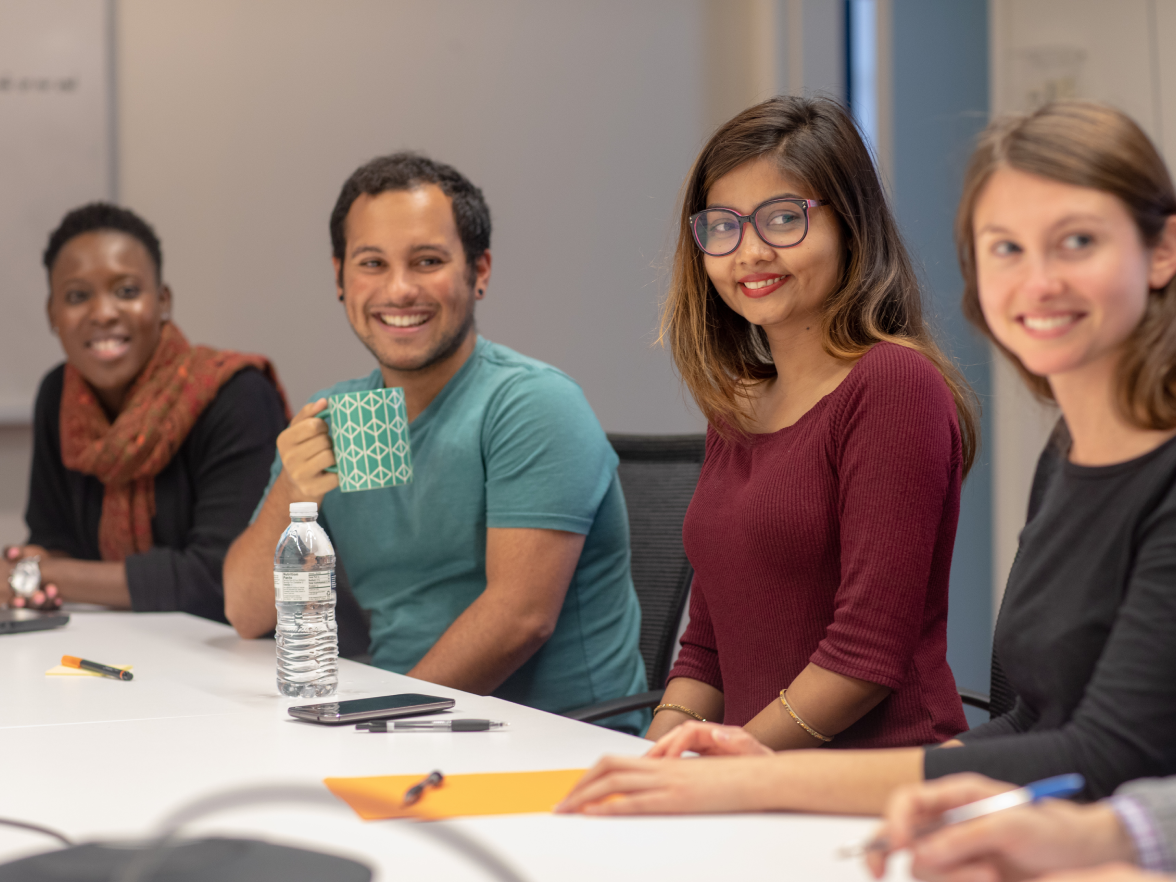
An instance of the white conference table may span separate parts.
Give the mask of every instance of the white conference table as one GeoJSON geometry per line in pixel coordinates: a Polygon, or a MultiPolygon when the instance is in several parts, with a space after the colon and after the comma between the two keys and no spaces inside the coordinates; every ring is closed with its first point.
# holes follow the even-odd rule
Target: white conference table
{"type": "MultiPolygon", "coordinates": [[[[274,685],[274,642],[240,640],[230,628],[181,613],[149,614],[74,611],[70,624],[58,630],[0,636],[0,750],[4,758],[0,780],[0,816],[48,826],[76,840],[147,837],[165,816],[199,798],[240,787],[281,784],[322,788],[323,777],[560,769],[589,767],[604,753],[638,755],[649,745],[642,740],[493,698],[467,694],[353,662],[341,661],[339,699],[418,691],[456,698],[455,714],[507,721],[508,729],[485,733],[373,734],[294,721],[285,708],[310,702],[279,697],[274,685]],[[135,668],[131,683],[96,677],[45,676],[64,654],[135,668]]],[[[611,819],[544,815],[483,817],[445,822],[490,847],[528,880],[649,880],[684,876],[746,878],[756,875],[860,882],[870,878],[859,861],[837,860],[834,849],[867,836],[877,824],[871,819],[779,814],[611,819]]],[[[353,857],[374,868],[377,879],[485,880],[488,873],[401,822],[363,822],[342,805],[266,805],[238,808],[202,819],[185,830],[189,834],[251,836],[353,857]]],[[[0,826],[0,863],[51,848],[52,839],[0,826]]],[[[888,879],[908,879],[904,869],[896,865],[888,879]]]]}

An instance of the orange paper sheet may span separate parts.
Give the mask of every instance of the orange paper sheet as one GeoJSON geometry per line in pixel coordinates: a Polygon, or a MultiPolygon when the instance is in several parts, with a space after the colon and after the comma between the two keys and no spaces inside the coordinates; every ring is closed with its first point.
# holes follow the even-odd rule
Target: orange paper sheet
{"type": "Polygon", "coordinates": [[[433,820],[465,816],[550,812],[569,792],[584,773],[584,769],[550,771],[446,775],[441,786],[427,790],[417,804],[406,808],[402,806],[404,793],[428,774],[324,779],[324,783],[333,794],[344,801],[363,819],[370,820],[411,817],[433,820]]]}

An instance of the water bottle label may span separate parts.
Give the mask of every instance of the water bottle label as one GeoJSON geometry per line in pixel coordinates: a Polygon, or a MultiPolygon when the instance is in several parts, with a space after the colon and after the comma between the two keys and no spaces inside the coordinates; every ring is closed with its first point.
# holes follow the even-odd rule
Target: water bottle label
{"type": "Polygon", "coordinates": [[[315,602],[331,600],[334,587],[335,575],[333,571],[301,572],[274,572],[275,602],[315,602]]]}

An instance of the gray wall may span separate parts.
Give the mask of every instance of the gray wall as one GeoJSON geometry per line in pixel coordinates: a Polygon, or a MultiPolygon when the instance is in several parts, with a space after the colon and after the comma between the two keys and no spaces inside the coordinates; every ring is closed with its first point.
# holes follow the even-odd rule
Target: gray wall
{"type": "MultiPolygon", "coordinates": [[[[494,216],[494,278],[478,319],[485,335],[566,370],[581,383],[606,429],[635,432],[700,431],[702,422],[683,398],[666,353],[652,344],[679,183],[710,128],[751,100],[753,86],[742,79],[712,87],[699,63],[710,6],[703,0],[569,2],[448,0],[428,4],[403,0],[114,0],[117,198],[152,221],[163,239],[166,277],[175,291],[177,322],[193,342],[263,352],[273,358],[295,404],[323,385],[370,371],[373,361],[355,339],[333,294],[326,220],[340,186],[356,165],[380,153],[414,147],[457,165],[485,190],[494,216]]],[[[35,349],[37,365],[0,406],[0,543],[21,541],[31,437],[26,421],[40,373],[60,357],[46,327],[37,301],[9,303],[11,344],[35,349]]],[[[43,292],[37,259],[45,236],[67,204],[45,201],[51,217],[25,217],[28,278],[43,292]]],[[[734,21],[749,29],[753,2],[735,0],[734,21]]]]}
{"type": "Polygon", "coordinates": [[[47,232],[66,210],[88,200],[110,197],[113,160],[110,95],[109,18],[111,0],[3,0],[0,4],[0,195],[0,297],[4,310],[0,331],[0,544],[23,540],[25,532],[22,520],[31,443],[30,420],[34,390],[42,374],[61,358],[56,340],[50,334],[45,311],[45,276],[39,260],[47,232]]]}
{"type": "Polygon", "coordinates": [[[0,246],[0,294],[4,303],[4,321],[0,323],[0,424],[29,421],[33,390],[46,370],[61,359],[56,340],[51,336],[45,311],[45,273],[40,260],[47,232],[68,210],[84,202],[111,196],[113,160],[109,0],[3,0],[0,4],[0,246]]]}
{"type": "MultiPolygon", "coordinates": [[[[414,147],[458,166],[485,190],[494,218],[494,278],[477,318],[486,336],[563,368],[581,383],[606,430],[632,432],[700,432],[703,422],[685,399],[666,353],[655,345],[658,303],[664,289],[679,188],[695,155],[713,128],[749,104],[781,91],[841,91],[840,0],[597,0],[588,4],[564,0],[441,0],[430,4],[401,0],[113,0],[115,24],[118,199],[154,222],[164,242],[165,275],[176,293],[176,321],[193,342],[262,352],[274,358],[294,404],[334,380],[368,372],[374,362],[353,336],[333,295],[327,217],[343,180],[358,164],[380,153],[414,147]]],[[[20,538],[30,440],[27,426],[0,427],[0,543],[20,538]]],[[[56,343],[46,334],[31,342],[56,357],[56,343]]]]}
{"type": "Polygon", "coordinates": [[[494,276],[477,320],[484,335],[562,368],[580,382],[606,429],[635,432],[696,431],[701,423],[683,401],[666,352],[651,345],[678,188],[704,136],[703,3],[674,0],[567,2],[448,0],[444,3],[293,0],[207,0],[179,3],[120,0],[118,36],[120,199],[155,222],[165,244],[165,272],[177,297],[176,321],[192,340],[271,354],[295,403],[336,380],[368,372],[374,361],[353,337],[333,290],[326,220],[342,181],[358,164],[378,154],[411,147],[456,165],[484,190],[494,216],[494,276]]]}

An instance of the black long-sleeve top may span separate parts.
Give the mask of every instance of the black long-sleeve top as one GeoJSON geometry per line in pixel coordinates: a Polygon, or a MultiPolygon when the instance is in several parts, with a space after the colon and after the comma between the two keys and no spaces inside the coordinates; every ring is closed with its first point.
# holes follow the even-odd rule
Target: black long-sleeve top
{"type": "MultiPolygon", "coordinates": [[[[223,561],[230,543],[243,531],[268,482],[277,436],[286,425],[282,403],[275,388],[258,369],[246,368],[227,381],[196,422],[174,457],[155,478],[155,515],[152,521],[154,546],[148,551],[126,557],[126,578],[134,611],[183,611],[225,623],[222,578],[223,561]]],[[[97,535],[105,487],[97,478],[66,468],[62,463],[59,424],[64,364],[47,373],[40,386],[34,411],[34,447],[26,521],[30,531],[29,542],[85,560],[101,560],[97,535]]]]}
{"type": "Polygon", "coordinates": [[[1108,796],[1125,780],[1176,774],[1176,438],[1139,458],[1106,467],[1083,467],[1067,461],[1068,436],[1061,424],[1037,465],[1028,514],[996,627],[993,655],[1017,696],[1011,711],[961,736],[965,747],[929,749],[924,757],[927,778],[968,770],[1020,784],[1062,773],[1079,772],[1086,776],[1088,798],[1108,796]]]}

